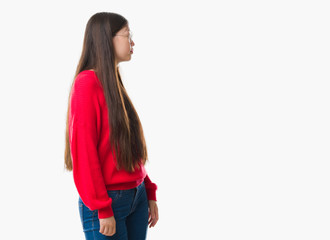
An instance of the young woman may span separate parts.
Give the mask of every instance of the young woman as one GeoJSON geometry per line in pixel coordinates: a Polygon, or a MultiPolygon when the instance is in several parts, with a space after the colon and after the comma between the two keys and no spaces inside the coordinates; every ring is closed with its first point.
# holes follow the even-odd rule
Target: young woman
{"type": "Polygon", "coordinates": [[[81,222],[86,239],[121,239],[142,240],[146,239],[147,229],[154,226],[158,220],[158,211],[156,195],[157,185],[151,181],[144,167],[148,158],[146,144],[140,120],[122,82],[118,67],[119,62],[131,60],[134,44],[128,22],[124,17],[115,13],[101,12],[93,15],[88,21],[85,32],[82,52],[70,90],[66,126],[65,168],[73,173],[74,182],[79,195],[78,203],[81,222]]]}

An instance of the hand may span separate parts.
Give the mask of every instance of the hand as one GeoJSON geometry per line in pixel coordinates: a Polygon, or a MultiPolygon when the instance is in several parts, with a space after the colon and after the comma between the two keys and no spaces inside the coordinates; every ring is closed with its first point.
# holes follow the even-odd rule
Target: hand
{"type": "Polygon", "coordinates": [[[114,216],[111,217],[102,219],[99,219],[100,225],[100,233],[106,236],[111,236],[115,234],[116,232],[116,222],[114,216]]]}
{"type": "Polygon", "coordinates": [[[151,223],[149,227],[149,228],[154,227],[158,220],[159,219],[158,214],[158,208],[157,204],[155,200],[148,200],[149,206],[149,211],[148,224],[151,223]]]}

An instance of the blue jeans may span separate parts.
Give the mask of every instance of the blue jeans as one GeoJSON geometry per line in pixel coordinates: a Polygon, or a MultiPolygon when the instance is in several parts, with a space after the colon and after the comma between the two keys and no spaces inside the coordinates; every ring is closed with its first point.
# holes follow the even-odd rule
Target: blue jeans
{"type": "Polygon", "coordinates": [[[112,199],[112,207],[116,224],[116,233],[111,236],[106,236],[99,232],[100,231],[100,227],[97,210],[92,211],[84,204],[79,195],[78,205],[79,203],[79,212],[82,225],[86,240],[100,240],[98,239],[107,240],[145,240],[147,235],[149,211],[148,208],[148,201],[144,181],[140,185],[135,188],[124,190],[107,190],[108,194],[112,199]]]}

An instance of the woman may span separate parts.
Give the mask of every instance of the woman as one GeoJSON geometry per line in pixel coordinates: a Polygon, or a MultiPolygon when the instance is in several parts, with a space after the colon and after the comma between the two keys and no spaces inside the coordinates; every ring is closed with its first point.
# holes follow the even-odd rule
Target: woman
{"type": "Polygon", "coordinates": [[[118,67],[119,62],[129,61],[133,52],[134,43],[131,38],[131,32],[127,20],[119,14],[106,12],[93,14],[86,26],[81,57],[78,64],[70,92],[67,116],[66,131],[65,168],[73,173],[74,182],[79,195],[78,206],[83,229],[86,239],[130,239],[139,240],[146,239],[148,224],[152,227],[158,222],[158,211],[156,195],[157,185],[151,181],[144,167],[148,158],[145,140],[140,120],[122,82],[118,67]]]}

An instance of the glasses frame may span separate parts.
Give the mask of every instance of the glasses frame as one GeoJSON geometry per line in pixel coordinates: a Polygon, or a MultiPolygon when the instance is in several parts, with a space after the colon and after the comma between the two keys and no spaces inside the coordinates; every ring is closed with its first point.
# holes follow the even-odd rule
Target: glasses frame
{"type": "Polygon", "coordinates": [[[128,37],[127,35],[123,35],[117,34],[114,36],[120,36],[127,37],[130,44],[132,43],[133,32],[130,30],[129,33],[128,37]]]}

